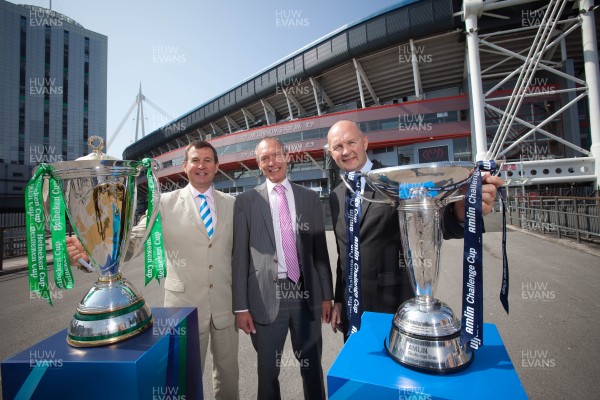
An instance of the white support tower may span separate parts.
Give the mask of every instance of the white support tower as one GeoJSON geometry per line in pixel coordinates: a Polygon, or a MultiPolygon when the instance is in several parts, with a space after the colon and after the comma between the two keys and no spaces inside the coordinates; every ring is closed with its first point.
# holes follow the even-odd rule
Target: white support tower
{"type": "Polygon", "coordinates": [[[142,93],[142,87],[140,82],[138,94],[113,134],[108,141],[107,150],[109,149],[136,107],[136,117],[135,140],[136,141],[140,138],[145,136],[144,115],[144,110],[143,106],[145,102],[160,114],[165,121],[172,121],[174,118],[155,104],[142,93]],[[141,137],[140,135],[140,124],[141,126],[141,137]]]}
{"type": "Polygon", "coordinates": [[[473,151],[476,160],[493,159],[500,160],[521,150],[531,147],[527,141],[536,140],[536,134],[542,135],[548,143],[560,144],[573,155],[560,159],[549,153],[540,158],[535,147],[533,159],[507,162],[503,168],[508,186],[570,182],[593,182],[596,188],[600,182],[600,84],[594,12],[594,0],[576,0],[575,5],[580,12],[574,17],[565,17],[566,11],[574,2],[569,0],[551,0],[530,14],[538,17],[533,24],[525,24],[520,28],[483,34],[479,34],[478,23],[481,18],[503,18],[501,12],[503,8],[531,3],[535,0],[464,0],[462,14],[465,24],[467,43],[469,87],[472,99],[471,114],[474,140],[473,151]],[[587,96],[589,109],[591,152],[559,135],[550,128],[551,123],[587,96]],[[565,69],[567,47],[565,43],[567,36],[581,28],[585,73],[585,77],[581,79],[565,69]],[[549,109],[541,120],[521,118],[519,114],[526,98],[536,97],[563,96],[556,110],[549,109]],[[517,40],[519,35],[532,35],[532,41],[520,51],[512,51],[502,44],[517,40]],[[497,122],[497,129],[488,147],[486,127],[486,115],[497,122]],[[545,85],[540,76],[552,76],[566,83],[560,89],[545,85]],[[503,59],[481,70],[481,53],[503,59]],[[512,86],[511,95],[498,97],[498,90],[512,86]],[[562,50],[562,62],[552,61],[557,48],[562,50]],[[493,87],[483,91],[483,79],[494,83],[493,87]],[[507,71],[506,65],[512,65],[519,62],[512,70],[507,71]]]}

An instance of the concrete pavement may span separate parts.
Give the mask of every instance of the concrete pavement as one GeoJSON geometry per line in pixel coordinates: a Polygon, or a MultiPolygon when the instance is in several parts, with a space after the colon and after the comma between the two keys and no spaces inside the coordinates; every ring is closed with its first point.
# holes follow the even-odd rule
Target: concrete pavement
{"type": "MultiPolygon", "coordinates": [[[[485,321],[496,324],[523,385],[529,397],[534,399],[587,398],[592,396],[597,383],[596,360],[600,358],[600,323],[595,319],[600,307],[597,295],[600,288],[600,251],[596,248],[585,249],[565,246],[563,242],[556,242],[512,229],[508,232],[508,246],[510,269],[510,316],[504,312],[498,298],[501,273],[501,234],[494,228],[495,220],[486,218],[488,233],[484,234],[485,298],[485,321]]],[[[96,275],[75,271],[75,288],[69,291],[52,290],[54,305],[52,308],[28,292],[26,272],[22,272],[0,275],[0,319],[2,323],[0,334],[0,359],[4,359],[65,328],[68,324],[77,303],[96,279],[96,275]]],[[[460,312],[461,264],[462,240],[445,241],[442,250],[442,265],[437,297],[447,302],[455,311],[460,312]]],[[[256,397],[256,357],[248,335],[240,333],[240,399],[252,399],[256,397]]],[[[162,307],[163,289],[154,282],[144,289],[142,260],[137,258],[124,268],[124,275],[140,289],[151,307],[162,307]]],[[[282,399],[302,399],[302,386],[298,366],[290,362],[281,369],[282,399]]],[[[341,334],[334,334],[329,326],[323,326],[323,366],[326,374],[342,346],[341,334]]],[[[327,236],[333,273],[335,277],[335,244],[332,233],[328,232],[327,236]]],[[[210,372],[204,375],[205,399],[213,398],[210,372]]],[[[207,371],[213,369],[210,354],[207,358],[207,371]]],[[[291,346],[288,340],[284,354],[291,354],[291,346]]]]}

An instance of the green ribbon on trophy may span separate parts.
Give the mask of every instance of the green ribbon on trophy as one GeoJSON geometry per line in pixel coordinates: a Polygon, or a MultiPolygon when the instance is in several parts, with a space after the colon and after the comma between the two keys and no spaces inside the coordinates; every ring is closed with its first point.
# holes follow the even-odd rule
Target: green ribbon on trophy
{"type": "MultiPolygon", "coordinates": [[[[160,213],[158,213],[150,232],[144,244],[145,264],[145,286],[153,280],[151,279],[156,279],[160,283],[160,279],[166,277],[166,262],[162,234],[162,227],[160,213]]],[[[151,167],[152,160],[149,158],[142,159],[142,164],[147,170],[148,192],[148,206],[146,223],[148,224],[154,208],[155,207],[153,194],[156,189],[151,167]]]]}
{"type": "Polygon", "coordinates": [[[45,177],[49,177],[49,213],[52,248],[54,263],[54,279],[56,286],[61,289],[72,289],[74,282],[66,249],[66,227],[64,198],[59,183],[52,175],[53,167],[43,163],[38,166],[33,177],[27,185],[25,195],[26,227],[30,290],[32,291],[52,305],[49,286],[46,257],[46,241],[43,190],[45,177]]]}

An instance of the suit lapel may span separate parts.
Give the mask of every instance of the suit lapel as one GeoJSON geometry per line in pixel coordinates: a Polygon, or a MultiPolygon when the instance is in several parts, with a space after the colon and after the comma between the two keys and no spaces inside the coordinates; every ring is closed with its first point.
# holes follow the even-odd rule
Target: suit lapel
{"type": "Polygon", "coordinates": [[[363,195],[362,195],[364,199],[362,200],[361,205],[361,215],[360,226],[362,226],[365,219],[366,219],[365,216],[367,212],[371,206],[372,202],[368,200],[375,198],[374,197],[374,191],[370,188],[368,184],[365,184],[365,187],[363,195]]]}
{"type": "Polygon", "coordinates": [[[222,228],[223,224],[227,217],[227,213],[228,211],[225,203],[222,198],[221,193],[213,188],[214,203],[215,207],[216,219],[216,224],[214,229],[213,240],[217,236],[222,228]]]}
{"type": "Polygon", "coordinates": [[[265,222],[266,228],[272,243],[274,249],[276,249],[276,245],[274,233],[273,222],[271,211],[269,203],[269,199],[267,187],[266,183],[264,183],[255,188],[255,189],[263,201],[259,201],[258,206],[263,216],[263,221],[265,222]]]}
{"type": "MultiPolygon", "coordinates": [[[[294,198],[295,209],[296,215],[296,221],[291,222],[296,224],[295,230],[296,242],[296,246],[299,260],[302,260],[301,254],[302,256],[304,254],[303,249],[300,233],[300,227],[305,226],[302,224],[309,221],[305,221],[306,217],[305,211],[307,208],[305,203],[304,198],[299,191],[300,190],[295,184],[291,184],[294,198]]],[[[310,224],[307,225],[310,226],[310,224]]]]}

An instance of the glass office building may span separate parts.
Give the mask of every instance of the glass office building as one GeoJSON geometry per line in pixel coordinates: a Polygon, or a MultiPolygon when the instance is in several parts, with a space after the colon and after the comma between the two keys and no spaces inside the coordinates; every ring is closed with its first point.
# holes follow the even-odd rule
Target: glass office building
{"type": "Polygon", "coordinates": [[[88,153],[87,139],[94,134],[106,138],[107,82],[107,37],[86,29],[71,18],[48,9],[29,5],[18,5],[0,0],[0,212],[23,210],[23,193],[33,168],[41,162],[54,162],[74,159],[88,153]]]}

